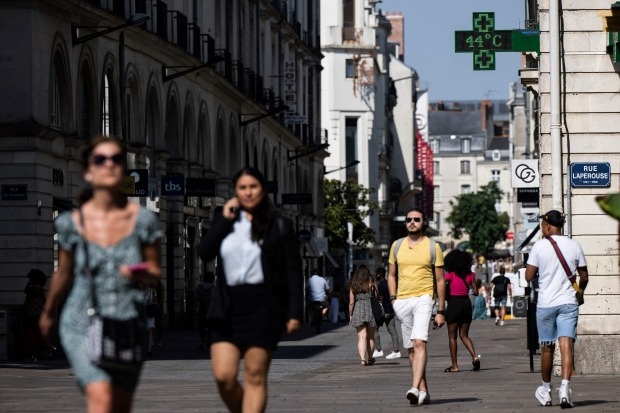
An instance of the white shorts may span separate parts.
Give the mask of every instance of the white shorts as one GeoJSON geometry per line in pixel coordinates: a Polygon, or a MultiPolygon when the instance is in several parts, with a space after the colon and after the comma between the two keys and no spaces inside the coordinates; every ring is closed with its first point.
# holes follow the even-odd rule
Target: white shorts
{"type": "Polygon", "coordinates": [[[430,295],[423,295],[423,296],[404,299],[398,299],[394,301],[393,306],[396,316],[401,323],[401,327],[403,340],[403,344],[405,348],[412,348],[413,344],[412,340],[418,339],[419,340],[427,341],[434,300],[430,295]]]}

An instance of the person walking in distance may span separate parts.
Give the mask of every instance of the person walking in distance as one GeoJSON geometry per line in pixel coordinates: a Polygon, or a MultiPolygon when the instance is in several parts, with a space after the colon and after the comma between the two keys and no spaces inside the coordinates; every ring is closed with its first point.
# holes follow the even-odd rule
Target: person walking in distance
{"type": "Polygon", "coordinates": [[[583,293],[588,283],[588,271],[583,251],[579,243],[561,234],[565,220],[563,215],[557,210],[551,210],[542,216],[541,228],[544,239],[537,241],[532,248],[527,261],[525,277],[528,282],[538,277],[539,288],[536,315],[539,343],[541,347],[541,365],[542,385],[536,389],[535,396],[542,406],[552,406],[551,385],[551,376],[556,339],[560,345],[562,379],[559,391],[560,404],[563,409],[573,407],[569,383],[573,368],[573,351],[579,311],[578,306],[578,298],[583,297],[583,293]],[[576,271],[579,276],[578,285],[573,275],[576,271]]]}
{"type": "MultiPolygon", "coordinates": [[[[383,306],[385,314],[385,320],[384,322],[391,338],[392,346],[392,352],[386,355],[386,359],[396,359],[401,357],[399,336],[396,327],[395,316],[393,308],[389,298],[389,292],[387,282],[385,275],[386,271],[383,267],[379,267],[376,272],[377,286],[379,298],[383,306]]],[[[379,326],[375,332],[375,339],[376,349],[373,354],[373,358],[384,356],[380,339],[379,326]]]]}
{"type": "Polygon", "coordinates": [[[368,269],[365,265],[360,265],[357,269],[351,281],[351,286],[349,294],[349,303],[350,325],[356,329],[358,337],[357,347],[361,362],[361,366],[370,366],[374,364],[375,360],[372,355],[374,351],[374,335],[377,324],[372,311],[370,299],[375,284],[368,269]]]}
{"type": "MultiPolygon", "coordinates": [[[[322,317],[326,317],[328,309],[329,286],[326,280],[321,276],[318,268],[312,268],[312,275],[308,279],[306,285],[309,300],[311,305],[321,304],[322,308],[322,317]]],[[[313,321],[317,323],[317,320],[313,321]]]]}
{"type": "Polygon", "coordinates": [[[265,178],[257,168],[246,166],[234,175],[233,180],[236,195],[225,203],[221,211],[216,211],[213,224],[198,246],[198,255],[205,260],[218,259],[217,273],[206,317],[211,356],[211,368],[220,395],[229,412],[240,413],[264,412],[267,404],[267,375],[272,356],[284,332],[291,333],[299,328],[303,314],[303,277],[299,246],[292,222],[279,214],[268,197],[265,178]],[[243,385],[237,380],[242,357],[243,361],[243,385]]]}
{"type": "Polygon", "coordinates": [[[203,281],[197,285],[194,294],[194,303],[195,301],[194,315],[196,319],[200,342],[198,349],[202,350],[207,348],[207,322],[206,317],[208,306],[210,302],[214,279],[215,279],[215,273],[208,271],[203,276],[203,281]]]}
{"type": "Polygon", "coordinates": [[[451,359],[451,365],[444,370],[444,372],[460,372],[459,368],[457,354],[457,337],[459,337],[470,354],[472,358],[473,371],[480,370],[480,356],[476,354],[473,343],[468,334],[472,319],[472,306],[469,296],[469,290],[473,289],[474,295],[478,295],[475,274],[471,271],[472,255],[467,252],[456,249],[448,253],[444,259],[445,269],[445,279],[449,284],[448,305],[446,317],[446,322],[448,327],[449,347],[451,359]]]}
{"type": "Polygon", "coordinates": [[[499,269],[499,275],[492,279],[491,283],[495,305],[495,324],[498,325],[504,326],[505,323],[506,307],[507,302],[509,295],[512,300],[512,289],[510,281],[505,275],[505,267],[501,266],[499,269]]]}
{"type": "Polygon", "coordinates": [[[405,394],[411,404],[430,404],[430,398],[426,375],[428,333],[434,302],[434,286],[436,286],[438,303],[438,311],[434,323],[439,328],[445,324],[445,286],[442,251],[438,244],[426,237],[424,232],[428,224],[423,211],[415,207],[406,213],[405,224],[408,236],[393,243],[389,253],[388,284],[390,299],[396,315],[401,323],[403,346],[408,349],[412,373],[412,386],[405,394]]]}

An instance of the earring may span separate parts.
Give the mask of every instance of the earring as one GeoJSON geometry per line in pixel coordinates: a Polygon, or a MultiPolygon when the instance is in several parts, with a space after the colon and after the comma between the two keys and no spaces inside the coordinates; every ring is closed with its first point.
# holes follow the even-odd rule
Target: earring
{"type": "Polygon", "coordinates": [[[85,181],[90,182],[93,180],[93,175],[90,173],[88,173],[84,175],[84,177],[85,181]]]}

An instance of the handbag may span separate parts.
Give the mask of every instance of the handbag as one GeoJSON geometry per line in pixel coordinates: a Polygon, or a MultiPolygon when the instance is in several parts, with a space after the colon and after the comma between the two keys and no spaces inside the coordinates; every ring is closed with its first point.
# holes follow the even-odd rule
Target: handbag
{"type": "MultiPolygon", "coordinates": [[[[104,316],[100,314],[95,291],[94,278],[89,266],[88,248],[86,239],[82,237],[85,260],[85,268],[90,284],[91,308],[88,309],[89,321],[86,340],[87,354],[91,363],[100,367],[109,368],[119,368],[128,369],[140,367],[144,360],[147,346],[146,324],[143,315],[126,320],[120,320],[104,316]]],[[[84,230],[84,221],[81,208],[79,212],[81,229],[84,230]]]]}
{"type": "Polygon", "coordinates": [[[371,288],[370,301],[372,312],[376,322],[378,326],[382,326],[385,321],[385,313],[383,307],[381,303],[376,295],[376,290],[373,288],[371,288]]]}
{"type": "Polygon", "coordinates": [[[580,306],[584,304],[584,298],[583,291],[579,287],[576,281],[576,275],[572,274],[566,262],[564,257],[559,248],[555,240],[550,236],[546,239],[548,239],[552,245],[563,268],[571,284],[576,291],[575,295],[578,305],[580,306]]]}

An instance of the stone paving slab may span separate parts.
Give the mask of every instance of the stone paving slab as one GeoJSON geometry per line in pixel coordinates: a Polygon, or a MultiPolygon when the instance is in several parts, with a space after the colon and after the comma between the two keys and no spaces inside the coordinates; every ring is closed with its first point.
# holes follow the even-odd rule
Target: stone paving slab
{"type": "MultiPolygon", "coordinates": [[[[544,408],[539,406],[532,393],[540,383],[539,356],[534,357],[535,372],[530,372],[529,353],[526,348],[525,319],[508,320],[505,327],[494,326],[493,320],[474,321],[470,334],[481,357],[482,369],[477,372],[471,371],[471,359],[459,341],[460,373],[443,373],[444,368],[450,365],[446,328],[430,331],[429,346],[428,379],[432,404],[427,406],[410,406],[405,396],[411,381],[411,372],[407,358],[392,360],[378,358],[375,366],[361,367],[358,361],[355,330],[344,324],[326,325],[323,333],[315,336],[308,326],[283,341],[274,357],[269,376],[268,412],[410,412],[414,409],[439,412],[505,412],[554,411],[560,407],[544,408]]],[[[196,350],[198,339],[193,331],[168,332],[162,348],[156,347],[154,357],[147,362],[135,400],[134,412],[226,412],[211,377],[208,352],[196,350]]],[[[63,412],[84,411],[84,402],[66,362],[58,359],[36,363],[18,362],[0,362],[0,412],[63,412]]],[[[620,379],[616,376],[576,376],[571,381],[576,412],[620,412],[620,379]]],[[[390,343],[389,334],[382,328],[383,347],[390,343]]],[[[553,377],[553,385],[559,386],[559,377],[553,377]]]]}

